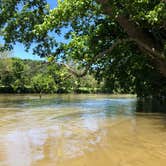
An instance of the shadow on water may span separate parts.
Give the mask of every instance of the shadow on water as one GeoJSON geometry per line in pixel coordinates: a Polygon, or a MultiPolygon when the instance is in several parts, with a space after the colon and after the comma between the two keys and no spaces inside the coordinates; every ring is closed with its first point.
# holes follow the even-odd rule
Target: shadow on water
{"type": "Polygon", "coordinates": [[[136,112],[141,113],[159,113],[166,114],[166,100],[162,100],[162,101],[158,99],[138,99],[136,105],[136,112]]]}

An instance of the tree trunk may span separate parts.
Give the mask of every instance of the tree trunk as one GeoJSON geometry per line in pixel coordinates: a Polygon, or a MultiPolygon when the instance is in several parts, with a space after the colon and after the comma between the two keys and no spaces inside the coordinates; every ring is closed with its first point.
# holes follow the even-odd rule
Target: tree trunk
{"type": "MultiPolygon", "coordinates": [[[[156,44],[156,41],[148,34],[142,31],[142,29],[137,26],[129,20],[126,16],[122,15],[120,15],[117,17],[117,21],[119,24],[133,41],[135,41],[140,48],[142,50],[147,53],[147,54],[153,61],[155,65],[157,70],[165,77],[166,77],[166,59],[163,52],[161,51],[163,50],[162,47],[158,47],[156,44]]],[[[112,15],[112,11],[111,8],[108,3],[108,0],[97,0],[103,7],[103,12],[106,14],[111,16],[112,15]]]]}

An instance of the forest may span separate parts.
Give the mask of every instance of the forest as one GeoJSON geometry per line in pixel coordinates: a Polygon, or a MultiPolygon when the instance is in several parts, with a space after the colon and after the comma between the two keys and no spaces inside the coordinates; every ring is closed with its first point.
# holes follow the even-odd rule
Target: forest
{"type": "MultiPolygon", "coordinates": [[[[130,71],[124,64],[123,68],[119,69],[118,73],[109,73],[109,68],[104,72],[99,71],[95,68],[85,75],[81,77],[75,75],[68,69],[64,66],[60,64],[53,62],[49,62],[49,60],[42,60],[38,61],[25,59],[25,60],[17,58],[9,57],[3,57],[2,55],[0,63],[0,93],[100,93],[123,94],[142,94],[149,97],[150,91],[153,93],[156,87],[156,94],[158,89],[160,85],[162,87],[161,77],[157,77],[155,76],[156,80],[153,80],[153,82],[149,82],[149,77],[152,77],[151,74],[152,71],[147,67],[142,70],[143,67],[137,68],[136,72],[137,76],[142,74],[142,76],[146,69],[146,72],[149,71],[149,75],[145,75],[145,77],[141,77],[139,78],[134,75],[129,75],[130,71]],[[118,76],[119,70],[123,76],[118,76]],[[158,81],[158,86],[156,86],[158,81]],[[147,91],[147,93],[144,92],[147,91]]],[[[165,92],[165,89],[161,89],[160,88],[161,92],[165,92]]],[[[146,66],[146,60],[144,65],[146,66]]],[[[79,69],[77,72],[81,72],[79,69]]]]}
{"type": "Polygon", "coordinates": [[[84,76],[80,77],[76,76],[64,66],[51,62],[44,60],[40,60],[21,59],[12,57],[8,57],[4,56],[1,56],[0,67],[0,93],[100,93],[123,94],[136,94],[136,87],[132,86],[129,82],[124,83],[119,80],[115,80],[114,78],[109,77],[105,78],[106,73],[102,75],[97,74],[96,70],[84,76]]]}
{"type": "Polygon", "coordinates": [[[69,72],[66,68],[54,63],[50,63],[45,61],[25,60],[24,60],[17,58],[3,58],[0,62],[0,93],[72,93],[94,93],[100,90],[101,92],[101,87],[94,77],[94,75],[87,74],[87,75],[81,78],[76,77],[69,72]]]}

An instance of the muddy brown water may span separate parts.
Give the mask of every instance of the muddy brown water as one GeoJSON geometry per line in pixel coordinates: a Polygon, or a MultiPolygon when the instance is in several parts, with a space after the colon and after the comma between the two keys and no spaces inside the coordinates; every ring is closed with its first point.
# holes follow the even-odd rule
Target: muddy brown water
{"type": "Polygon", "coordinates": [[[136,113],[136,97],[121,96],[99,95],[44,95],[41,100],[38,95],[0,95],[0,166],[166,166],[166,118],[165,114],[159,113],[136,113]]]}

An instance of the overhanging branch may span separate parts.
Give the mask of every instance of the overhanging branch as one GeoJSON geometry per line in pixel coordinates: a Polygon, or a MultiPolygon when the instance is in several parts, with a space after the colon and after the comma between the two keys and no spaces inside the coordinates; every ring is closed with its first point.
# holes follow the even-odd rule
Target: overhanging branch
{"type": "Polygon", "coordinates": [[[133,41],[132,39],[118,39],[110,46],[112,47],[110,47],[102,52],[101,52],[92,58],[90,62],[86,65],[84,70],[81,72],[76,71],[73,67],[65,63],[58,63],[61,65],[67,68],[68,71],[74,75],[78,77],[82,77],[86,75],[90,68],[95,62],[96,60],[100,58],[104,58],[107,54],[112,52],[119,44],[126,42],[133,41]]]}
{"type": "MultiPolygon", "coordinates": [[[[116,19],[116,20],[119,24],[133,41],[135,41],[139,48],[145,52],[146,52],[149,57],[154,61],[156,65],[156,69],[165,77],[166,77],[166,57],[162,51],[163,50],[163,46],[159,46],[157,45],[155,40],[148,34],[144,32],[141,28],[137,26],[128,18],[124,15],[120,15],[114,19],[116,19]]],[[[111,6],[108,5],[109,0],[97,0],[95,1],[102,5],[104,14],[109,15],[107,16],[112,16],[112,11],[111,6]]]]}

